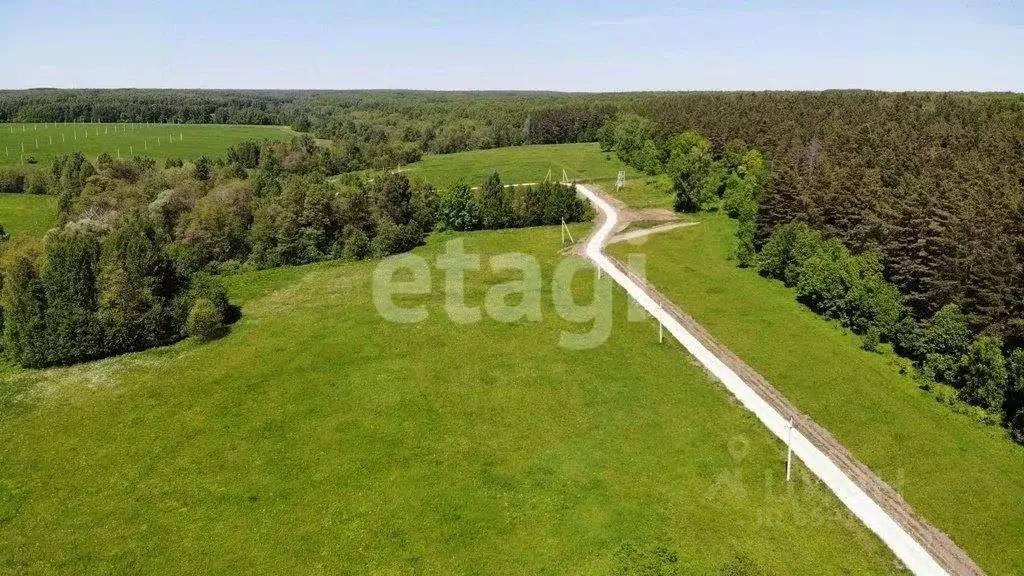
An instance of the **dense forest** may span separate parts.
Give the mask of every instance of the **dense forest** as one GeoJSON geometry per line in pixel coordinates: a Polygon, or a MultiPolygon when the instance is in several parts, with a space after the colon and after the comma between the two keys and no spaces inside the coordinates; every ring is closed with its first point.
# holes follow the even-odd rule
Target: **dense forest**
{"type": "Polygon", "coordinates": [[[639,170],[672,178],[676,210],[722,209],[738,220],[736,261],[795,288],[799,299],[809,307],[863,335],[865,349],[874,350],[884,341],[917,364],[922,385],[955,408],[979,407],[983,419],[1005,423],[1015,439],[1024,443],[1024,244],[1021,194],[1024,188],[1024,106],[1020,97],[995,95],[893,95],[855,92],[817,95],[693,96],[694,109],[664,105],[651,108],[648,116],[623,111],[601,129],[601,143],[639,170]],[[780,124],[763,124],[763,115],[778,112],[780,124]],[[788,125],[782,122],[781,109],[796,113],[788,125]],[[720,137],[708,138],[696,126],[720,137]],[[714,112],[716,103],[730,112],[714,112]]]}

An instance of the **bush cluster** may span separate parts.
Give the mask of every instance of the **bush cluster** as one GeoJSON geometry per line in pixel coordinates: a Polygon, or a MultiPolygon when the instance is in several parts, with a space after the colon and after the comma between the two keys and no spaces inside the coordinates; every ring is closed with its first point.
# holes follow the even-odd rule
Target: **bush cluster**
{"type": "Polygon", "coordinates": [[[44,169],[30,166],[0,166],[0,193],[13,193],[46,194],[51,190],[53,185],[52,178],[44,169]]]}
{"type": "Polygon", "coordinates": [[[42,243],[24,240],[5,248],[0,272],[3,282],[0,300],[3,316],[3,347],[6,354],[20,365],[32,367],[71,363],[165,344],[184,337],[186,319],[195,302],[200,299],[210,303],[213,319],[220,325],[229,310],[226,292],[217,278],[199,272],[188,273],[174,266],[166,249],[167,239],[161,236],[144,213],[131,213],[112,225],[94,220],[82,219],[50,231],[42,243]]]}

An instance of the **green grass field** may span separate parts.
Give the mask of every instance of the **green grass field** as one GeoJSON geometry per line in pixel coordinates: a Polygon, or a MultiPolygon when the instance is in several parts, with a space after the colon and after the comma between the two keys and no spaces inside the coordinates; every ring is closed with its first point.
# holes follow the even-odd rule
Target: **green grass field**
{"type": "MultiPolygon", "coordinates": [[[[685,573],[717,574],[722,565],[741,554],[775,574],[884,574],[900,572],[888,550],[800,468],[792,485],[784,483],[785,448],[673,344],[659,345],[654,324],[625,322],[625,297],[615,291],[615,328],[604,346],[577,352],[557,346],[560,330],[586,330],[557,318],[545,285],[542,322],[454,324],[444,316],[440,276],[434,275],[434,294],[409,299],[426,303],[431,316],[424,324],[392,324],[379,319],[370,297],[371,262],[284,268],[227,277],[232,296],[244,314],[226,337],[202,346],[191,342],[69,368],[9,372],[0,390],[0,574],[363,573],[621,573],[619,563],[628,542],[643,551],[660,545],[677,552],[685,573]]],[[[467,251],[484,255],[514,250],[537,255],[549,280],[560,240],[558,227],[466,235],[467,251]]],[[[480,304],[486,288],[518,276],[490,272],[467,275],[467,301],[480,304]]],[[[579,303],[587,302],[594,276],[587,274],[574,285],[579,303]]],[[[432,261],[446,236],[435,236],[417,252],[432,261]]]]}
{"type": "Polygon", "coordinates": [[[623,202],[630,208],[638,209],[659,208],[673,210],[674,196],[670,179],[664,175],[651,176],[639,175],[627,180],[627,185],[616,191],[616,179],[610,179],[597,180],[593,183],[623,202]]]}
{"type": "Polygon", "coordinates": [[[12,237],[21,236],[30,236],[41,237],[56,223],[57,215],[57,197],[48,195],[12,194],[0,194],[0,221],[8,235],[12,237]]]}
{"type": "Polygon", "coordinates": [[[493,172],[498,172],[505,183],[542,182],[550,174],[551,178],[561,180],[563,168],[571,179],[582,180],[609,179],[613,182],[619,170],[627,170],[627,178],[635,177],[635,170],[627,167],[613,154],[604,154],[597,143],[559,145],[535,145],[471,151],[451,154],[426,156],[419,162],[409,165],[402,170],[412,177],[419,177],[440,187],[450,187],[461,182],[476,186],[481,183],[493,172]]]}
{"type": "Polygon", "coordinates": [[[259,139],[288,140],[297,134],[288,126],[272,126],[161,124],[89,123],[66,124],[58,123],[42,123],[30,124],[8,123],[0,125],[0,164],[21,164],[33,156],[39,164],[48,165],[55,156],[80,151],[93,159],[105,151],[114,157],[128,158],[136,155],[149,157],[193,159],[203,155],[222,157],[230,146],[242,139],[259,139]]]}
{"type": "Polygon", "coordinates": [[[750,270],[739,269],[729,256],[734,245],[734,223],[721,215],[703,215],[701,224],[649,238],[642,246],[619,244],[608,249],[619,257],[634,251],[647,254],[647,277],[677,304],[708,328],[716,337],[766,377],[792,401],[830,431],[856,455],[904,494],[915,509],[955,539],[989,574],[1024,574],[1024,448],[1011,443],[1003,428],[984,425],[968,417],[956,414],[917,387],[911,376],[899,374],[906,362],[891,354],[882,355],[861,350],[859,337],[822,319],[796,301],[793,291],[750,270]]]}

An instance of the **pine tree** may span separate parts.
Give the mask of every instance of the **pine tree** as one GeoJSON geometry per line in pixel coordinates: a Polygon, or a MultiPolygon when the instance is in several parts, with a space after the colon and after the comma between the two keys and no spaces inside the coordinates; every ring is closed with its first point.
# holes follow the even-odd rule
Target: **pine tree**
{"type": "Polygon", "coordinates": [[[887,278],[898,287],[907,299],[907,303],[917,318],[928,318],[944,305],[959,300],[957,287],[948,276],[953,258],[955,247],[950,238],[953,217],[946,207],[945,199],[936,196],[934,187],[927,181],[914,180],[907,184],[905,189],[905,199],[899,202],[895,208],[895,217],[890,220],[884,232],[885,237],[882,250],[887,278]]]}
{"type": "Polygon", "coordinates": [[[507,218],[505,203],[505,190],[498,173],[492,173],[479,189],[479,200],[481,224],[483,229],[499,229],[505,227],[507,218]]]}
{"type": "Polygon", "coordinates": [[[781,224],[803,220],[806,216],[805,203],[799,191],[800,182],[795,172],[787,167],[783,167],[771,180],[762,195],[757,213],[755,243],[759,248],[763,246],[771,235],[774,228],[781,224]]]}

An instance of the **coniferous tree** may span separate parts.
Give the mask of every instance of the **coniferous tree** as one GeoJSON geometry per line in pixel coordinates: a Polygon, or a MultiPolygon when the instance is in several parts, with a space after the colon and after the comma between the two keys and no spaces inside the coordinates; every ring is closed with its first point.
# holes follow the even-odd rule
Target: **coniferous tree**
{"type": "Polygon", "coordinates": [[[498,229],[506,227],[507,208],[505,204],[505,190],[498,173],[492,173],[480,188],[479,201],[481,225],[483,229],[498,229]]]}
{"type": "Polygon", "coordinates": [[[439,219],[446,229],[457,231],[469,231],[479,229],[481,224],[480,207],[476,196],[467,184],[459,184],[453,190],[442,198],[440,208],[439,219]]]}
{"type": "Polygon", "coordinates": [[[771,235],[774,228],[779,225],[805,219],[806,212],[803,208],[803,201],[799,193],[799,179],[793,170],[783,167],[772,178],[766,187],[759,204],[756,222],[756,232],[755,241],[758,247],[763,246],[771,235]]]}

